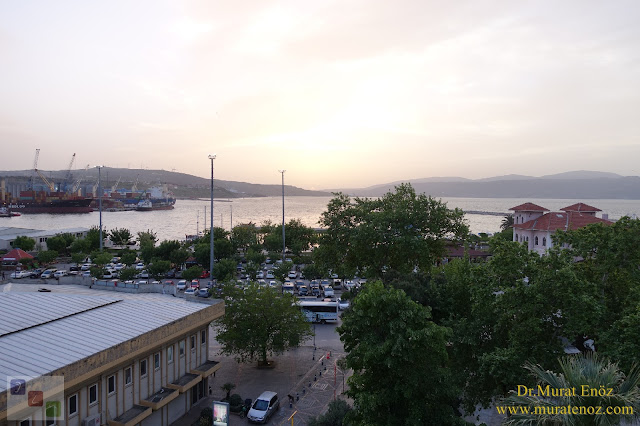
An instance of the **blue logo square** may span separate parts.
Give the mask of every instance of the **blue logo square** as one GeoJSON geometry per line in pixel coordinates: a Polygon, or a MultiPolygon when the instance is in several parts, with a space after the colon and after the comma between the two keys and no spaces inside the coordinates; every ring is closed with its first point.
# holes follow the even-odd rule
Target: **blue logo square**
{"type": "Polygon", "coordinates": [[[11,395],[25,395],[26,391],[26,384],[25,380],[21,379],[11,379],[10,384],[11,391],[11,395]]]}

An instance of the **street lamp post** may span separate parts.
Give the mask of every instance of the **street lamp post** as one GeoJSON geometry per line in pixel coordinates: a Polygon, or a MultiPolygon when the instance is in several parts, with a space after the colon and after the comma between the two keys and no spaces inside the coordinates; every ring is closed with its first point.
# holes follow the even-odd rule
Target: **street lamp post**
{"type": "Polygon", "coordinates": [[[98,182],[98,186],[99,208],[99,247],[101,253],[103,250],[103,237],[102,214],[102,196],[101,177],[101,170],[102,166],[98,166],[99,177],[98,182]]]}
{"type": "Polygon", "coordinates": [[[210,269],[211,279],[213,279],[214,253],[214,232],[213,219],[214,211],[213,213],[214,193],[214,170],[213,161],[217,156],[214,154],[207,157],[211,160],[211,183],[210,206],[210,222],[211,226],[210,233],[210,269]]]}
{"type": "Polygon", "coordinates": [[[282,238],[283,242],[282,259],[283,263],[285,260],[285,246],[286,248],[285,240],[285,219],[284,198],[284,174],[286,170],[282,169],[284,170],[277,170],[281,173],[282,177],[282,238]]]}

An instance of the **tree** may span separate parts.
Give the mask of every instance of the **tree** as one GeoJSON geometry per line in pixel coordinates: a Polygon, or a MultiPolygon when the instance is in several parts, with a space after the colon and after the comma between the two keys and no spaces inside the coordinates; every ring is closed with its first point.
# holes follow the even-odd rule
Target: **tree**
{"type": "Polygon", "coordinates": [[[174,250],[172,251],[169,256],[169,260],[171,261],[174,266],[179,267],[185,263],[188,258],[189,258],[190,254],[187,250],[183,248],[178,248],[180,249],[174,250]]]}
{"type": "Polygon", "coordinates": [[[157,240],[157,236],[156,233],[150,230],[146,231],[138,232],[138,239],[140,247],[141,247],[146,243],[150,243],[154,247],[157,240]]]}
{"type": "Polygon", "coordinates": [[[15,248],[19,248],[23,250],[24,251],[30,251],[34,249],[35,245],[35,240],[29,237],[25,236],[18,236],[14,241],[12,245],[15,248]]]}
{"type": "Polygon", "coordinates": [[[135,278],[139,271],[138,271],[134,268],[130,267],[126,267],[126,268],[121,269],[119,273],[119,279],[123,281],[133,280],[135,278]]]}
{"type": "Polygon", "coordinates": [[[231,239],[235,248],[246,250],[251,246],[257,243],[257,237],[258,231],[254,223],[248,222],[250,223],[236,225],[232,230],[231,235],[231,239]]]}
{"type": "Polygon", "coordinates": [[[269,365],[268,356],[281,353],[290,348],[298,346],[311,335],[311,327],[306,321],[300,309],[294,302],[293,296],[289,294],[281,295],[274,288],[261,288],[256,284],[251,284],[243,290],[237,288],[230,283],[224,286],[224,293],[226,297],[225,315],[217,320],[219,330],[216,338],[222,346],[222,354],[235,355],[238,362],[247,362],[257,360],[260,365],[269,365]]]}
{"type": "Polygon", "coordinates": [[[57,236],[49,237],[47,240],[47,245],[48,249],[57,251],[58,252],[64,254],[67,250],[67,240],[61,236],[59,235],[55,235],[57,236]]]}
{"type": "MultiPolygon", "coordinates": [[[[74,252],[71,254],[71,258],[72,262],[76,263],[81,263],[86,258],[86,254],[79,252],[74,252]]],[[[82,240],[78,240],[76,241],[80,241],[82,240]]]]}
{"type": "Polygon", "coordinates": [[[284,282],[287,276],[293,265],[292,263],[288,262],[284,262],[272,268],[272,273],[274,274],[275,278],[281,282],[284,282]]]}
{"type": "Polygon", "coordinates": [[[155,256],[161,259],[166,260],[170,260],[173,251],[181,249],[181,243],[176,240],[167,240],[161,242],[155,249],[155,256]]]}
{"type": "Polygon", "coordinates": [[[198,266],[193,266],[182,272],[182,278],[188,281],[199,278],[202,274],[203,270],[202,267],[198,266]]]}
{"type": "MultiPolygon", "coordinates": [[[[88,249],[83,251],[89,252],[94,250],[98,250],[100,247],[100,232],[99,227],[93,226],[87,233],[85,239],[89,245],[88,249]]],[[[103,242],[106,237],[106,233],[103,232],[103,242]]]]}
{"type": "Polygon", "coordinates": [[[308,426],[341,426],[349,423],[344,422],[345,418],[352,410],[345,400],[337,399],[330,402],[328,406],[327,412],[318,417],[309,419],[308,426]]]}
{"type": "Polygon", "coordinates": [[[346,365],[354,371],[348,381],[350,388],[346,393],[354,399],[355,412],[353,419],[356,425],[380,424],[391,425],[434,425],[457,424],[459,420],[454,411],[458,390],[451,384],[446,347],[449,335],[449,330],[430,321],[430,310],[412,301],[403,291],[385,287],[381,282],[369,282],[354,300],[350,309],[343,314],[343,324],[337,328],[347,353],[346,365]]]}
{"type": "Polygon", "coordinates": [[[317,259],[333,270],[338,270],[341,266],[346,273],[359,272],[368,277],[381,277],[385,271],[394,270],[401,272],[412,272],[416,267],[427,270],[445,253],[445,239],[460,239],[468,234],[468,229],[464,221],[464,213],[459,209],[447,209],[446,204],[423,194],[417,195],[410,184],[402,184],[379,199],[357,198],[353,200],[345,194],[336,194],[321,217],[320,224],[328,230],[321,236],[317,259]]]}
{"type": "Polygon", "coordinates": [[[43,264],[49,264],[55,260],[58,256],[58,252],[54,250],[47,250],[45,251],[41,251],[39,252],[37,257],[39,261],[43,264]]]}
{"type": "Polygon", "coordinates": [[[148,240],[141,244],[140,249],[140,257],[142,261],[146,264],[149,264],[155,256],[155,252],[156,248],[155,249],[154,245],[148,240]]]}
{"type": "Polygon", "coordinates": [[[154,259],[152,263],[148,267],[148,271],[151,276],[156,279],[160,279],[160,278],[164,277],[171,267],[171,262],[167,260],[154,259]]]}
{"type": "Polygon", "coordinates": [[[515,407],[530,407],[531,414],[523,414],[517,410],[504,421],[503,425],[520,426],[536,424],[561,425],[609,425],[620,424],[622,419],[632,422],[640,418],[640,369],[634,367],[626,377],[616,364],[593,353],[565,357],[559,360],[561,373],[553,372],[528,362],[525,367],[538,383],[536,390],[543,389],[543,394],[530,395],[513,389],[510,396],[504,401],[506,406],[515,407]],[[614,415],[605,411],[610,407],[617,407],[621,409],[633,409],[631,415],[614,415]],[[551,395],[552,390],[570,390],[557,395],[551,395]],[[538,407],[538,412],[534,414],[535,407],[538,407]],[[566,409],[573,406],[574,410],[566,409]],[[591,391],[595,389],[595,396],[591,391]]]}
{"type": "Polygon", "coordinates": [[[132,251],[126,251],[122,253],[121,254],[121,263],[122,263],[129,266],[136,262],[137,258],[137,253],[132,251]]]}
{"type": "Polygon", "coordinates": [[[236,262],[231,259],[222,259],[214,264],[214,267],[212,276],[216,278],[220,282],[228,281],[233,279],[236,271],[236,262]]]}
{"type": "Polygon", "coordinates": [[[129,230],[124,228],[115,228],[109,233],[111,241],[116,245],[124,246],[129,244],[133,237],[133,236],[129,230]]]}
{"type": "Polygon", "coordinates": [[[501,231],[505,231],[513,227],[514,222],[514,218],[513,214],[507,214],[509,215],[505,215],[501,223],[500,227],[501,231]]]}

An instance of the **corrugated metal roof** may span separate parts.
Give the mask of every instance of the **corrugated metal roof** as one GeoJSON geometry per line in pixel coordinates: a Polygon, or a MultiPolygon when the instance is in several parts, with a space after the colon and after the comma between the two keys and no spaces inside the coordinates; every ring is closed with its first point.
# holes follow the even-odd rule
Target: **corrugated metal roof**
{"type": "Polygon", "coordinates": [[[4,323],[0,325],[0,391],[6,391],[7,376],[37,376],[46,374],[185,317],[208,307],[209,305],[185,301],[184,299],[153,294],[130,294],[91,290],[75,286],[55,286],[53,293],[36,293],[37,286],[15,285],[16,292],[4,290],[0,295],[0,313],[4,323]],[[74,288],[84,294],[72,294],[74,288]]]}

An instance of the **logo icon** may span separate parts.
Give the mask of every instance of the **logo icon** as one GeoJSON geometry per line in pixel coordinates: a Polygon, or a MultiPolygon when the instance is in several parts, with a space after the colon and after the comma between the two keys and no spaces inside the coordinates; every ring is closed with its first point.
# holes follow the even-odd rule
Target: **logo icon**
{"type": "Polygon", "coordinates": [[[43,392],[41,391],[29,391],[28,394],[28,405],[31,406],[36,406],[40,407],[43,406],[43,392]]]}
{"type": "Polygon", "coordinates": [[[21,379],[11,379],[10,384],[11,391],[10,392],[11,395],[25,395],[26,389],[26,384],[25,380],[21,379]]]}
{"type": "Polygon", "coordinates": [[[45,410],[47,418],[59,418],[61,415],[61,402],[59,401],[47,401],[45,405],[45,410]]]}

